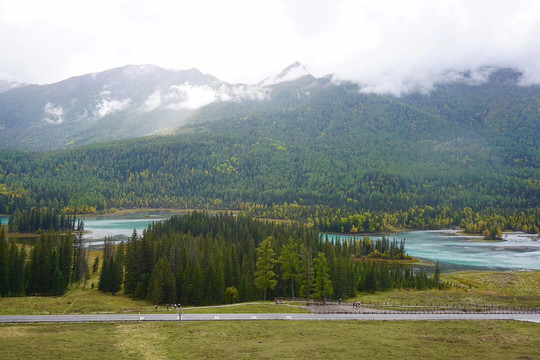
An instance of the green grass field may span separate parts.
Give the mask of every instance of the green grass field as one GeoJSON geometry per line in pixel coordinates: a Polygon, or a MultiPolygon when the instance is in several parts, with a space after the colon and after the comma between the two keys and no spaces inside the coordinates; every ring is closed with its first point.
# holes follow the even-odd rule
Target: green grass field
{"type": "Polygon", "coordinates": [[[540,271],[520,272],[466,271],[462,272],[448,273],[442,275],[443,280],[451,282],[460,286],[449,290],[427,290],[423,291],[411,290],[396,290],[371,294],[362,292],[355,300],[368,303],[373,303],[399,305],[444,305],[458,306],[464,304],[472,304],[511,307],[540,307],[540,271]]]}
{"type": "MultiPolygon", "coordinates": [[[[350,301],[358,300],[369,303],[390,304],[395,306],[406,305],[419,305],[460,306],[464,304],[471,304],[513,307],[540,307],[540,271],[530,272],[479,272],[470,271],[444,274],[443,278],[461,286],[450,290],[429,290],[425,291],[407,290],[396,290],[371,294],[363,293],[350,301]]],[[[98,291],[89,286],[85,288],[77,287],[68,291],[64,296],[56,297],[34,297],[0,298],[0,315],[31,314],[77,314],[100,313],[143,313],[156,312],[155,307],[145,300],[135,300],[120,293],[115,295],[107,294],[98,291]]],[[[253,304],[240,304],[233,307],[212,307],[198,308],[184,307],[183,312],[188,313],[240,313],[307,312],[304,308],[289,306],[280,306],[268,302],[253,304]]],[[[97,288],[97,276],[93,275],[89,283],[94,282],[97,288]]],[[[167,313],[166,307],[160,306],[157,312],[167,313]]]]}
{"type": "Polygon", "coordinates": [[[174,323],[110,323],[26,325],[0,325],[0,353],[3,359],[109,359],[327,359],[357,359],[361,358],[380,359],[472,359],[540,359],[540,324],[504,321],[394,322],[333,321],[288,321],[244,322],[228,321],[224,322],[185,322],[181,325],[174,323]]]}
{"type": "MultiPolygon", "coordinates": [[[[122,294],[113,295],[103,293],[91,288],[77,288],[69,291],[65,296],[31,297],[8,297],[0,299],[0,315],[33,315],[66,314],[113,313],[171,313],[175,311],[171,308],[167,311],[165,306],[159,306],[157,310],[147,301],[133,299],[122,294]]],[[[291,305],[276,305],[270,301],[265,303],[239,304],[232,306],[200,307],[183,307],[183,313],[300,313],[309,311],[299,307],[299,304],[291,305]]]]}

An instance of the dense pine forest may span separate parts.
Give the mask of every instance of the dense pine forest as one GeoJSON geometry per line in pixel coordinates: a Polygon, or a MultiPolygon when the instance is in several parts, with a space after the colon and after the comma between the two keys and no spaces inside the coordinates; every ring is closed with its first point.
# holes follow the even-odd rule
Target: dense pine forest
{"type": "Polygon", "coordinates": [[[82,239],[81,234],[75,235],[69,231],[65,234],[52,231],[41,233],[34,245],[28,248],[21,246],[13,239],[8,242],[5,235],[4,228],[0,232],[0,296],[43,295],[63,295],[69,287],[75,284],[85,284],[89,277],[90,271],[88,264],[88,247],[82,239]]]}
{"type": "MultiPolygon", "coordinates": [[[[165,222],[152,224],[140,235],[135,232],[126,244],[115,244],[109,239],[105,242],[98,288],[103,291],[115,293],[123,289],[127,295],[148,300],[155,304],[175,303],[203,305],[285,297],[297,297],[317,299],[351,297],[362,291],[388,290],[394,288],[444,288],[448,285],[440,281],[437,270],[431,277],[423,271],[413,272],[411,267],[393,261],[407,259],[404,240],[383,239],[374,241],[366,237],[344,241],[329,241],[321,237],[318,232],[300,225],[277,224],[247,217],[222,214],[214,216],[194,211],[190,215],[175,216],[165,222]],[[391,261],[381,262],[379,258],[391,261]]],[[[85,285],[90,273],[87,249],[79,234],[52,232],[42,232],[35,245],[30,249],[18,246],[14,241],[7,242],[2,231],[0,245],[0,296],[38,295],[61,295],[73,284],[85,285]]],[[[93,273],[99,269],[99,259],[92,266],[93,273]]]]}
{"type": "Polygon", "coordinates": [[[400,98],[362,93],[356,85],[334,83],[326,79],[307,77],[275,86],[269,101],[219,102],[203,107],[191,118],[191,122],[168,135],[89,145],[64,151],[36,152],[0,151],[0,213],[30,212],[32,208],[69,214],[92,213],[124,208],[182,208],[240,210],[253,216],[304,221],[329,231],[353,233],[389,231],[399,228],[430,229],[456,227],[496,240],[505,229],[537,233],[540,226],[540,168],[538,110],[540,106],[539,87],[516,85],[516,73],[505,69],[493,73],[489,82],[473,86],[461,83],[439,85],[429,94],[411,94],[400,98]]]}
{"type": "MultiPolygon", "coordinates": [[[[377,258],[400,260],[409,258],[404,252],[404,241],[384,239],[372,242],[369,238],[332,242],[323,239],[317,232],[299,225],[276,224],[253,219],[249,217],[224,214],[213,216],[202,213],[194,212],[188,215],[175,216],[165,222],[153,224],[141,235],[134,233],[128,243],[115,247],[109,241],[104,254],[103,269],[114,269],[116,264],[123,264],[124,292],[136,298],[145,298],[157,304],[179,302],[183,304],[206,305],[283,297],[307,297],[316,299],[350,297],[361,291],[387,290],[394,288],[442,288],[446,286],[435,274],[429,278],[423,270],[414,274],[411,267],[371,260],[377,258]]],[[[119,291],[118,285],[108,287],[101,284],[120,284],[113,279],[121,279],[121,266],[115,271],[102,272],[99,288],[105,291],[119,291]]]]}

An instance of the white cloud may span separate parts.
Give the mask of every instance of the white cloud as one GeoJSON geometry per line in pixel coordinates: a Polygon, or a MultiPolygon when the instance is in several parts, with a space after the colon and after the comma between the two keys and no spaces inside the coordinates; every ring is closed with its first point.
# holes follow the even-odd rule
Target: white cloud
{"type": "Polygon", "coordinates": [[[308,39],[306,47],[317,49],[312,55],[315,65],[325,69],[334,69],[336,79],[358,82],[366,92],[390,93],[398,95],[413,91],[428,92],[435,84],[448,81],[448,74],[457,74],[465,72],[480,73],[487,67],[509,67],[524,72],[523,83],[540,82],[540,68],[536,61],[540,53],[540,3],[531,1],[429,1],[413,0],[404,2],[382,1],[347,1],[342,1],[338,24],[334,29],[319,37],[308,39]]]}
{"type": "MultiPolygon", "coordinates": [[[[0,3],[0,42],[2,46],[0,73],[20,82],[52,82],[71,76],[94,72],[128,64],[155,64],[170,68],[185,69],[195,67],[230,83],[256,83],[277,73],[294,60],[307,64],[316,77],[334,72],[336,79],[357,82],[365,91],[386,92],[397,94],[412,91],[429,91],[433,85],[465,72],[480,72],[487,67],[510,67],[523,72],[522,84],[540,84],[540,2],[533,0],[297,0],[264,1],[232,0],[226,2],[214,0],[186,1],[101,0],[85,3],[64,0],[5,0],[0,3]],[[49,55],[36,62],[35,57],[44,53],[49,55]],[[95,26],[95,19],[99,19],[100,26],[95,26]]],[[[212,99],[212,91],[201,89],[200,93],[181,106],[196,106],[212,99]]]]}
{"type": "Polygon", "coordinates": [[[175,85],[171,86],[170,91],[166,94],[165,98],[169,103],[167,107],[174,110],[187,109],[192,110],[214,102],[217,98],[214,90],[208,86],[193,86],[186,82],[181,85],[175,85]]]}
{"type": "Polygon", "coordinates": [[[131,103],[131,98],[124,98],[126,99],[118,100],[114,99],[112,100],[102,99],[100,103],[98,103],[93,113],[95,118],[101,118],[107,115],[117,112],[124,111],[128,109],[131,103]]]}
{"type": "Polygon", "coordinates": [[[143,111],[148,112],[152,111],[159,107],[161,105],[162,101],[161,96],[161,91],[157,90],[149,96],[145,101],[144,105],[143,106],[143,111]]]}
{"type": "Polygon", "coordinates": [[[257,100],[261,101],[267,99],[270,94],[270,89],[261,86],[253,85],[247,85],[243,84],[237,85],[222,84],[217,91],[217,97],[222,101],[230,101],[237,102],[243,100],[257,100]]]}
{"type": "Polygon", "coordinates": [[[181,85],[174,85],[170,87],[170,91],[163,95],[163,101],[167,103],[167,108],[175,110],[186,109],[193,110],[217,101],[262,100],[266,99],[270,90],[258,86],[242,85],[234,85],[222,84],[219,88],[215,89],[207,85],[201,86],[194,86],[187,82],[181,85]]]}
{"type": "Polygon", "coordinates": [[[101,91],[100,90],[99,96],[102,97],[109,97],[111,95],[111,91],[107,89],[107,84],[106,87],[105,85],[101,91]]]}
{"type": "Polygon", "coordinates": [[[64,122],[64,109],[60,106],[59,105],[55,106],[55,105],[49,102],[44,106],[44,111],[45,115],[43,119],[45,121],[50,124],[53,124],[58,125],[64,122]]]}

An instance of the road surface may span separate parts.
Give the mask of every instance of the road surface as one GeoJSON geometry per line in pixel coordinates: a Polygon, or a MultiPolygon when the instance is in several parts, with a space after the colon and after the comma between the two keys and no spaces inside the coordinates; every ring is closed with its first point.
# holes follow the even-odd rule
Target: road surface
{"type": "MultiPolygon", "coordinates": [[[[255,314],[182,314],[182,321],[250,321],[273,320],[303,321],[326,320],[352,320],[375,321],[394,321],[407,320],[411,321],[486,320],[514,320],[540,323],[540,313],[528,314],[513,313],[509,314],[479,313],[461,313],[415,314],[411,313],[407,314],[332,314],[284,313],[259,313],[255,314]]],[[[161,321],[178,321],[178,314],[98,314],[94,315],[18,315],[0,316],[0,323],[70,323],[93,322],[116,322],[161,321]]]]}

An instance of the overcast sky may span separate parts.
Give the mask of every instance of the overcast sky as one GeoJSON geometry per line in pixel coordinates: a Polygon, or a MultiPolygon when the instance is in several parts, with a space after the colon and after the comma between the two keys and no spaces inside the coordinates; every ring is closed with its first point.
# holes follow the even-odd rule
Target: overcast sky
{"type": "Polygon", "coordinates": [[[290,0],[276,1],[238,0],[141,1],[131,0],[3,0],[0,4],[0,78],[35,83],[50,83],[72,76],[101,71],[126,64],[155,64],[166,68],[185,69],[194,67],[228,82],[256,83],[268,76],[275,74],[294,61],[303,62],[314,75],[336,74],[336,78],[355,81],[374,91],[400,92],[418,88],[429,89],[434,83],[455,78],[458,72],[470,70],[480,78],[485,75],[481,70],[483,66],[512,67],[524,72],[523,83],[540,83],[540,0],[467,0],[463,1],[411,0],[290,0]]]}

